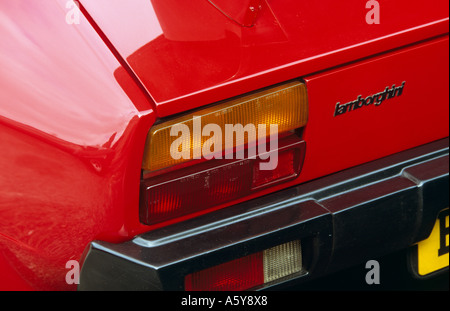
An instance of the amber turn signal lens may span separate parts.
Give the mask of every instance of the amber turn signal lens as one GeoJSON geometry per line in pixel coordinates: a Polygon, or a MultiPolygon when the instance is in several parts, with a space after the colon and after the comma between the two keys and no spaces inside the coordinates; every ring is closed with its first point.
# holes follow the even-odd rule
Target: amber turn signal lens
{"type": "Polygon", "coordinates": [[[262,137],[268,137],[270,125],[277,125],[278,135],[304,126],[307,121],[308,111],[306,87],[304,83],[294,81],[263,90],[247,95],[229,100],[221,103],[154,126],[148,134],[142,166],[144,170],[154,171],[173,166],[196,158],[200,154],[206,157],[208,152],[213,152],[207,148],[203,147],[215,134],[198,128],[199,121],[203,126],[211,124],[221,133],[222,137],[216,138],[221,144],[221,151],[225,151],[230,147],[242,146],[262,137]],[[175,140],[180,139],[172,129],[183,129],[189,133],[180,144],[189,149],[187,157],[174,158],[171,153],[175,140]],[[246,132],[245,136],[231,138],[233,144],[229,145],[230,137],[226,136],[228,124],[234,126],[240,124],[246,132]],[[261,128],[267,131],[257,131],[261,128]],[[260,128],[259,125],[266,125],[260,128]],[[205,155],[205,149],[208,150],[205,155]]]}

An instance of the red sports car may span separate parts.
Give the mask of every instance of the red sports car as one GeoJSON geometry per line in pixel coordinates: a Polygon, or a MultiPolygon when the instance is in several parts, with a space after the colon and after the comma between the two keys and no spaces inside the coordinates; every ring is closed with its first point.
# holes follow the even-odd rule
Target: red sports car
{"type": "Polygon", "coordinates": [[[407,248],[411,273],[421,279],[448,272],[449,256],[449,1],[374,0],[320,1],[277,0],[42,0],[0,1],[0,290],[254,290],[277,289],[311,280],[407,248]]]}

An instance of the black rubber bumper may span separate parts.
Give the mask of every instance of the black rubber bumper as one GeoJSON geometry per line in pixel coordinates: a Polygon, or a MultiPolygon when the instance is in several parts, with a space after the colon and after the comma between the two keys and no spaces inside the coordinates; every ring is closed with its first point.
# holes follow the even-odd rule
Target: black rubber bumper
{"type": "Polygon", "coordinates": [[[141,235],[128,242],[117,244],[95,241],[89,245],[81,271],[79,290],[184,290],[184,277],[188,274],[293,240],[301,240],[305,272],[258,289],[274,289],[296,282],[303,282],[410,246],[428,237],[440,211],[449,206],[449,142],[447,138],[307,183],[194,219],[141,235]]]}

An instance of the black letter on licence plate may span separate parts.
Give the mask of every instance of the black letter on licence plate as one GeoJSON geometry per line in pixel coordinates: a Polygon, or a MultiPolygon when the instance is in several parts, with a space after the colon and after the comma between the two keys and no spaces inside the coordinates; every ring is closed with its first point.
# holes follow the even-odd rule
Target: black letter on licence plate
{"type": "Polygon", "coordinates": [[[447,245],[446,240],[446,236],[450,235],[449,234],[449,228],[446,224],[446,218],[449,217],[449,209],[447,209],[441,213],[438,217],[440,222],[440,247],[438,251],[438,255],[441,256],[445,254],[449,253],[449,245],[447,245]]]}

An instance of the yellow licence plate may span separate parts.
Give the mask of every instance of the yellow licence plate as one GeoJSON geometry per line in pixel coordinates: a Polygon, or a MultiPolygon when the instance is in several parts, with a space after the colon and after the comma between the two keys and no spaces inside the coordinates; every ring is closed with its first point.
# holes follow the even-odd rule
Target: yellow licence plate
{"type": "Polygon", "coordinates": [[[449,210],[448,208],[440,212],[430,236],[417,244],[417,273],[421,276],[425,276],[449,266],[449,210]]]}

